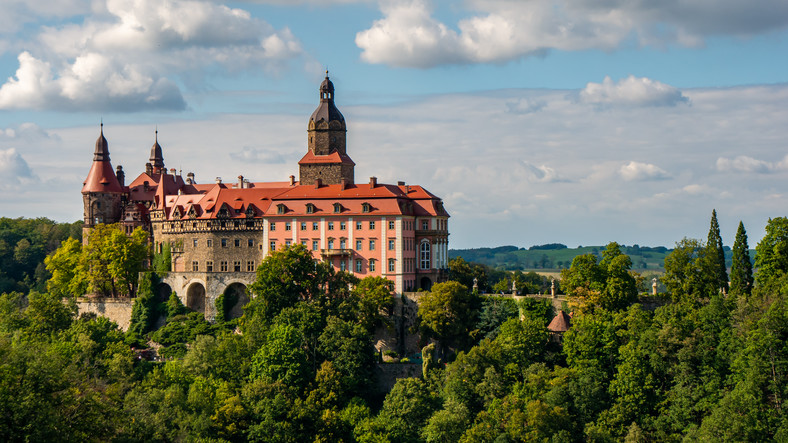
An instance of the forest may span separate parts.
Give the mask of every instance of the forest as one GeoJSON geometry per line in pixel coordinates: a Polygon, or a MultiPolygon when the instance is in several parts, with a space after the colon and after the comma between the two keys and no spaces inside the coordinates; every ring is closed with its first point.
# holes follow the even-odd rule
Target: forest
{"type": "MultiPolygon", "coordinates": [[[[728,267],[715,213],[706,239],[681,239],[665,257],[663,283],[666,289],[653,304],[642,292],[630,257],[613,241],[596,254],[577,255],[562,273],[561,288],[570,298],[571,328],[561,336],[546,329],[555,312],[548,301],[484,295],[472,289],[472,279],[487,278],[488,267],[452,259],[448,282],[437,284],[421,299],[414,333],[421,335],[423,376],[399,379],[388,393],[374,392],[376,367],[384,364],[373,346],[374,331],[390,324],[395,300],[388,280],[372,277],[361,279],[313,261],[309,252],[299,245],[270,254],[261,264],[242,318],[206,323],[201,314],[187,310],[174,295],[163,301],[152,291],[159,277],[154,269],[143,273],[133,289],[136,295],[131,328],[126,333],[107,319],[93,315],[77,316],[73,297],[62,298],[62,291],[90,284],[78,273],[49,277],[50,289],[9,290],[0,296],[0,439],[7,441],[157,441],[386,442],[759,441],[788,439],[788,419],[781,403],[788,395],[788,218],[771,219],[752,259],[744,226],[739,224],[728,267]]],[[[522,273],[497,280],[522,279],[522,284],[542,285],[546,282],[522,273]]],[[[71,243],[71,256],[78,261],[88,257],[71,243]]],[[[224,313],[233,300],[218,300],[218,311],[224,313]]]]}

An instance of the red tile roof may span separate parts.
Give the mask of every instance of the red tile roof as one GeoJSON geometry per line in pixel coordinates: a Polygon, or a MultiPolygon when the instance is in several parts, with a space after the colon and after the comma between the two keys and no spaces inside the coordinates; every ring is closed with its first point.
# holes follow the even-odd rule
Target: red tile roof
{"type": "Polygon", "coordinates": [[[82,193],[97,192],[122,193],[124,192],[113,170],[111,163],[107,160],[98,160],[93,162],[87,177],[83,183],[82,193]]]}
{"type": "Polygon", "coordinates": [[[306,164],[314,164],[337,163],[343,163],[355,165],[351,158],[345,154],[341,154],[337,151],[327,155],[315,155],[311,150],[299,161],[299,165],[306,164]]]}

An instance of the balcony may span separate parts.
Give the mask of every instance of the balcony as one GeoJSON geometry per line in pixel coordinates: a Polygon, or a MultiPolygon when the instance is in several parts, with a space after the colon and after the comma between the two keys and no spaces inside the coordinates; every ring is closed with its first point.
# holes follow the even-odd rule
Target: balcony
{"type": "Polygon", "coordinates": [[[350,256],[354,253],[352,249],[321,249],[321,255],[325,257],[344,256],[350,256]]]}

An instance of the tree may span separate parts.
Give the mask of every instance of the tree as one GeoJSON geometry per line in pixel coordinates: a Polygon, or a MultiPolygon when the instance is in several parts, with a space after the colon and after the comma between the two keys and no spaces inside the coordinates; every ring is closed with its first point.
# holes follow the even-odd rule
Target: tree
{"type": "Polygon", "coordinates": [[[323,264],[315,262],[310,252],[302,245],[298,244],[273,252],[263,260],[257,271],[257,277],[254,283],[248,286],[248,290],[255,296],[245,309],[251,316],[259,314],[266,322],[272,319],[283,309],[295,305],[300,299],[309,299],[320,295],[320,291],[323,281],[321,277],[324,273],[323,264]]]}
{"type": "Polygon", "coordinates": [[[764,285],[771,280],[775,280],[788,272],[788,218],[781,217],[768,220],[765,235],[756,247],[755,267],[757,271],[755,278],[756,282],[760,285],[764,285]]]}
{"type": "Polygon", "coordinates": [[[430,292],[422,298],[419,308],[418,316],[426,333],[440,340],[443,352],[451,345],[465,346],[468,342],[470,332],[477,322],[480,309],[480,296],[470,292],[468,288],[457,282],[450,281],[448,282],[435,284],[430,292]]]}
{"type": "Polygon", "coordinates": [[[61,297],[76,296],[80,296],[86,293],[88,282],[88,274],[85,268],[82,253],[82,246],[81,242],[74,238],[67,238],[54,253],[45,258],[45,263],[47,270],[53,275],[47,283],[47,288],[49,292],[61,297]]]}
{"type": "Polygon", "coordinates": [[[290,325],[278,323],[272,326],[265,343],[252,358],[251,369],[251,378],[256,379],[262,379],[268,382],[275,382],[280,381],[289,387],[303,387],[309,378],[309,368],[307,364],[307,355],[303,348],[303,338],[296,328],[290,325]]]}
{"type": "Polygon", "coordinates": [[[458,282],[468,288],[473,288],[474,279],[476,279],[478,288],[481,291],[485,290],[487,286],[488,278],[485,267],[474,263],[470,263],[466,261],[461,257],[457,257],[449,260],[449,280],[458,282]]]}
{"type": "Polygon", "coordinates": [[[752,264],[749,253],[748,238],[743,224],[740,220],[732,252],[732,260],[731,273],[730,277],[731,281],[730,290],[732,294],[749,296],[752,290],[753,282],[752,264]]]}
{"type": "Polygon", "coordinates": [[[603,252],[601,260],[598,264],[595,254],[587,254],[575,256],[569,269],[562,270],[561,284],[564,289],[584,306],[597,307],[608,309],[623,309],[636,300],[637,294],[637,282],[630,270],[632,265],[631,259],[621,251],[619,244],[611,241],[603,252]]]}
{"type": "Polygon", "coordinates": [[[392,296],[393,286],[393,282],[387,278],[376,276],[370,276],[361,280],[355,287],[352,292],[353,300],[356,304],[355,311],[357,321],[370,333],[374,332],[374,328],[384,323],[389,315],[394,305],[394,297],[392,296]]]}
{"type": "Polygon", "coordinates": [[[710,268],[711,261],[707,258],[711,250],[698,240],[686,238],[676,244],[675,248],[665,259],[665,273],[662,279],[674,302],[683,301],[695,302],[708,299],[720,291],[716,271],[710,268]]]}
{"type": "Polygon", "coordinates": [[[719,289],[720,288],[726,293],[728,289],[728,277],[725,262],[725,258],[723,244],[717,219],[716,210],[713,210],[710,225],[706,247],[709,249],[707,256],[710,262],[709,266],[719,289]]]}

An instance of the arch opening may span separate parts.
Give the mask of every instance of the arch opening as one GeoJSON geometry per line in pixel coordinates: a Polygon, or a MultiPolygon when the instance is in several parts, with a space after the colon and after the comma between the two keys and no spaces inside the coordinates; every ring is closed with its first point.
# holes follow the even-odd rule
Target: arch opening
{"type": "Polygon", "coordinates": [[[431,279],[428,277],[422,277],[420,280],[420,289],[424,291],[428,291],[431,289],[432,283],[431,279]]]}
{"type": "Polygon", "coordinates": [[[157,301],[162,302],[166,302],[169,298],[172,292],[172,289],[169,284],[165,283],[159,283],[156,288],[154,293],[157,301]]]}
{"type": "Polygon", "coordinates": [[[191,310],[205,314],[205,299],[206,291],[204,286],[200,282],[196,282],[189,285],[187,289],[186,306],[191,310]]]}
{"type": "Polygon", "coordinates": [[[225,317],[228,320],[241,317],[243,314],[243,308],[250,300],[245,285],[241,283],[232,283],[223,291],[224,299],[224,306],[223,306],[225,317]]]}

